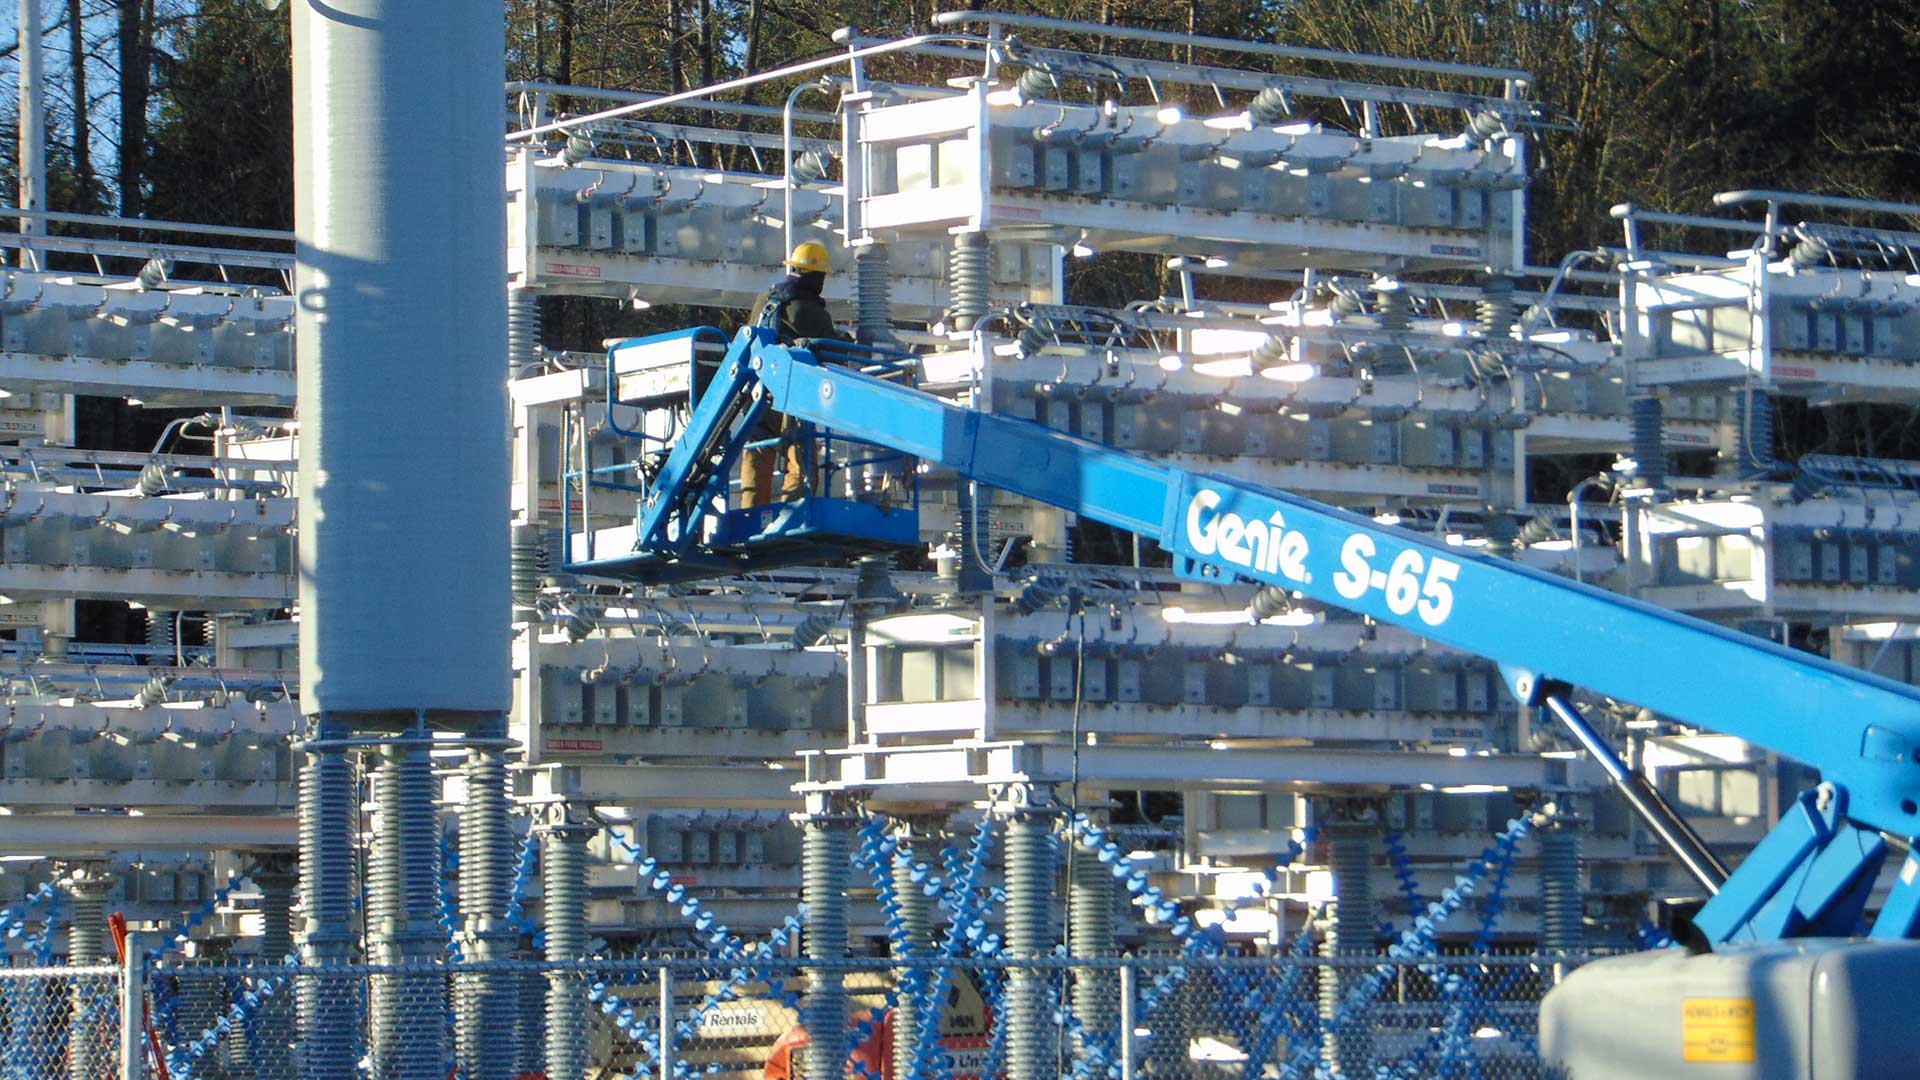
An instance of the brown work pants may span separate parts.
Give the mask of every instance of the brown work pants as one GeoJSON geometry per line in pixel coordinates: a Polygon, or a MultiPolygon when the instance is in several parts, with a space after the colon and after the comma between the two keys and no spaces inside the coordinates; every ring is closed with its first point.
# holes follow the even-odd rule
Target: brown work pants
{"type": "MultiPolygon", "coordinates": [[[[741,457],[739,507],[743,509],[767,505],[773,503],[772,490],[777,454],[784,453],[786,470],[780,488],[780,501],[784,502],[799,499],[807,493],[806,461],[801,445],[787,440],[780,445],[748,450],[741,457]]],[[[771,439],[776,432],[785,438],[799,425],[790,425],[784,414],[767,414],[763,429],[771,439]]]]}

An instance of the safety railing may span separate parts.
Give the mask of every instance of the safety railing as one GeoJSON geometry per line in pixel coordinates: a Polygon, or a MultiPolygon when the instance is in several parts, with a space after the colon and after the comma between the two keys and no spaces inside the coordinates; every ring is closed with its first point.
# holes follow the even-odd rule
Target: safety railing
{"type": "Polygon", "coordinates": [[[338,966],[168,964],[143,968],[0,968],[0,1046],[10,1074],[28,1078],[245,1076],[263,1080],[369,1075],[402,1078],[545,1075],[554,1080],[613,1075],[680,1080],[711,1074],[794,1080],[840,1057],[851,1080],[1014,1080],[1354,1076],[1545,1077],[1536,1040],[1539,1002],[1565,972],[1589,956],[1487,955],[1402,959],[1382,955],[1325,957],[1283,946],[1267,957],[935,958],[811,962],[750,948],[719,960],[652,959],[338,966]],[[815,1050],[811,1032],[845,1009],[840,1037],[815,1050]]]}

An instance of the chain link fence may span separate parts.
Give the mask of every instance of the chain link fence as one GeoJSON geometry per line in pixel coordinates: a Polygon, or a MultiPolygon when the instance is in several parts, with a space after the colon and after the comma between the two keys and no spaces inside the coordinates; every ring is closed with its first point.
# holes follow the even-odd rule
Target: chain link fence
{"type": "Polygon", "coordinates": [[[114,967],[49,967],[0,965],[0,1076],[8,1080],[110,1080],[121,1075],[120,970],[114,967]]]}
{"type": "MultiPolygon", "coordinates": [[[[1267,958],[1048,960],[851,960],[824,968],[791,959],[658,960],[334,968],[168,965],[146,972],[144,988],[156,1046],[172,1079],[287,1080],[365,1076],[379,1080],[656,1078],[660,1080],[810,1080],[840,1048],[813,1048],[809,1023],[815,988],[837,982],[846,997],[845,1062],[847,1080],[1214,1080],[1301,1077],[1429,1077],[1492,1080],[1545,1078],[1535,1039],[1540,999],[1579,958],[1528,956],[1443,957],[1424,960],[1286,955],[1267,958]]],[[[31,1044],[26,1057],[9,1057],[5,1079],[112,1075],[71,1071],[73,1045],[110,1047],[118,1017],[114,977],[43,969],[19,979],[22,1007],[8,993],[8,1037],[31,1044]]],[[[144,1076],[159,1075],[148,1050],[144,1076]]]]}

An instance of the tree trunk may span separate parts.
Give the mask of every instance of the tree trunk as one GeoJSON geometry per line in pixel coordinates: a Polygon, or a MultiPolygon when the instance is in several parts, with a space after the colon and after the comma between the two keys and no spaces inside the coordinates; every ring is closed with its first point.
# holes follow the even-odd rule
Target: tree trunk
{"type": "MultiPolygon", "coordinates": [[[[701,77],[703,86],[711,86],[715,81],[716,60],[713,27],[713,0],[699,0],[699,41],[701,77]]],[[[716,115],[711,109],[705,113],[705,123],[710,127],[715,124],[716,115]]],[[[710,151],[713,155],[715,167],[720,167],[720,147],[716,146],[710,151]]]]}
{"type": "Polygon", "coordinates": [[[127,217],[139,217],[144,209],[143,187],[148,131],[147,115],[151,82],[151,38],[153,18],[153,0],[120,0],[118,12],[118,40],[120,63],[120,140],[118,176],[121,215],[127,217]]]}
{"type": "Polygon", "coordinates": [[[546,65],[545,42],[545,16],[543,0],[534,0],[531,13],[534,42],[534,70],[536,78],[542,80],[549,78],[546,65]]]}
{"type": "Polygon", "coordinates": [[[67,0],[67,17],[71,62],[73,129],[72,157],[79,189],[75,209],[80,212],[93,212],[95,182],[90,145],[91,132],[85,58],[86,48],[81,0],[67,0]]]}
{"type": "Polygon", "coordinates": [[[559,15],[557,69],[556,80],[571,86],[574,82],[574,45],[576,22],[576,0],[558,0],[557,5],[559,15]]]}
{"type": "Polygon", "coordinates": [[[671,92],[677,93],[687,89],[682,53],[682,15],[681,0],[668,0],[668,57],[671,92]]]}

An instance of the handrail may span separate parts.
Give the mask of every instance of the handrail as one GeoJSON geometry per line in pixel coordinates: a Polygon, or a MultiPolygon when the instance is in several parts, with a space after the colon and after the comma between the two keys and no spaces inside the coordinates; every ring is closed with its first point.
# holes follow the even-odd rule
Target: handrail
{"type": "Polygon", "coordinates": [[[653,109],[702,101],[722,93],[851,63],[868,57],[910,50],[920,45],[941,42],[985,43],[971,35],[951,34],[924,34],[885,43],[828,54],[768,71],[739,77],[719,83],[559,121],[554,121],[507,133],[508,142],[526,141],[548,133],[562,131],[653,109]]]}
{"type": "Polygon", "coordinates": [[[0,205],[0,216],[118,228],[270,240],[292,243],[296,237],[292,231],[274,230],[183,222],[173,220],[134,218],[29,209],[0,205]]]}
{"type": "Polygon", "coordinates": [[[990,11],[950,11],[934,15],[935,26],[946,27],[972,23],[1087,33],[1114,39],[1181,45],[1287,58],[1335,62],[1421,73],[1504,80],[1525,83],[1532,81],[1531,73],[1524,70],[1411,59],[1377,54],[1360,53],[1147,29],[1080,22],[1049,17],[990,11]]]}
{"type": "Polygon", "coordinates": [[[1765,202],[1782,206],[1790,205],[1811,208],[1848,210],[1905,215],[1920,215],[1920,204],[1760,189],[1743,189],[1718,193],[1713,196],[1712,203],[1717,207],[1728,207],[1758,202],[1765,202]]]}
{"type": "MultiPolygon", "coordinates": [[[[629,91],[586,87],[535,80],[510,80],[504,85],[507,92],[551,94],[628,103],[646,103],[669,95],[654,91],[629,91]]],[[[699,104],[699,109],[738,115],[772,118],[778,118],[782,111],[776,106],[724,101],[712,101],[699,104]]],[[[834,114],[803,112],[795,114],[798,119],[816,122],[832,122],[838,120],[834,114]]]]}

